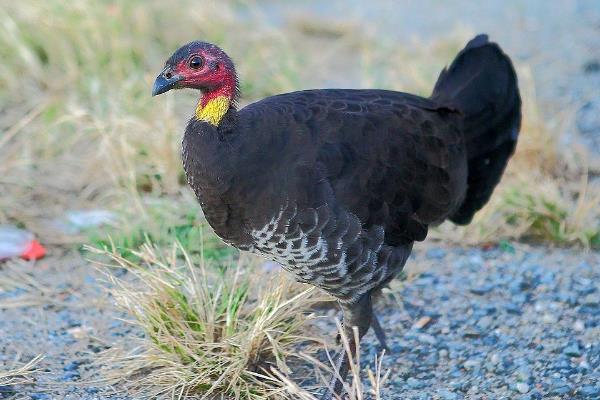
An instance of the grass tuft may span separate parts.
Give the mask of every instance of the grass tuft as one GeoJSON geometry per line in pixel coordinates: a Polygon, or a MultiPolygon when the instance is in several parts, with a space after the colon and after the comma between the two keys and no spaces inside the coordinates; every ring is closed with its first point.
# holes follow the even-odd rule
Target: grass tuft
{"type": "Polygon", "coordinates": [[[270,370],[274,368],[287,375],[290,371],[288,364],[290,358],[298,357],[294,352],[298,346],[316,340],[306,335],[307,322],[313,317],[310,309],[315,302],[324,300],[312,289],[298,289],[288,281],[278,278],[266,281],[238,265],[229,265],[221,269],[202,261],[197,268],[181,245],[176,245],[166,254],[153,245],[146,244],[138,251],[132,251],[133,257],[125,257],[114,248],[105,250],[91,249],[94,253],[108,256],[116,266],[127,269],[136,277],[133,284],[110,274],[114,287],[113,294],[118,304],[132,316],[147,338],[144,351],[136,356],[137,367],[132,367],[123,379],[143,376],[134,383],[145,391],[150,387],[157,389],[155,395],[167,393],[180,393],[184,396],[222,394],[238,399],[262,399],[283,390],[270,370]]]}
{"type": "MultiPolygon", "coordinates": [[[[308,288],[285,279],[283,273],[271,278],[260,272],[250,273],[247,259],[236,264],[220,265],[202,259],[196,265],[181,244],[174,245],[168,252],[148,243],[126,256],[114,247],[101,249],[90,247],[86,248],[93,254],[109,260],[100,264],[111,267],[107,276],[111,283],[111,293],[117,304],[134,319],[130,322],[143,332],[134,351],[124,354],[112,349],[100,360],[106,381],[127,388],[145,398],[216,398],[249,399],[314,400],[316,389],[326,386],[332,370],[332,359],[324,363],[315,358],[315,351],[325,346],[311,323],[314,319],[313,309],[316,304],[328,300],[313,287],[308,288]],[[109,273],[112,267],[124,268],[131,273],[122,277],[109,273]]],[[[381,358],[375,360],[376,371],[361,371],[359,358],[352,361],[351,382],[346,385],[351,400],[364,400],[370,391],[379,396],[387,376],[382,370],[381,358]],[[363,377],[372,383],[369,389],[364,386],[363,377]]],[[[342,342],[348,350],[348,340],[342,336],[342,342]]]]}

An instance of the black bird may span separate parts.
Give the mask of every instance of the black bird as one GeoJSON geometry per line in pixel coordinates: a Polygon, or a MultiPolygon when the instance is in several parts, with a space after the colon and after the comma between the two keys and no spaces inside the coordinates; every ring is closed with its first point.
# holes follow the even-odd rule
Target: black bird
{"type": "MultiPolygon", "coordinates": [[[[467,224],[489,199],[515,149],[521,122],[521,101],[515,72],[509,57],[485,35],[479,35],[469,42],[448,68],[443,70],[429,98],[387,90],[316,89],[282,94],[266,98],[238,110],[239,85],[233,62],[219,47],[198,40],[183,46],[170,57],[154,84],[153,96],[177,88],[199,89],[202,95],[185,131],[182,154],[188,182],[195,193],[212,228],[228,244],[278,262],[299,281],[317,286],[337,299],[343,311],[344,330],[349,338],[353,338],[352,327],[357,327],[361,338],[372,325],[380,342],[385,345],[384,334],[372,311],[372,297],[401,271],[415,242],[424,240],[430,227],[449,220],[457,224],[467,224]]],[[[347,355],[341,351],[336,358],[339,375],[345,380],[349,368],[347,355]]],[[[343,383],[334,378],[325,399],[342,392],[343,383]]],[[[357,344],[350,340],[353,352],[357,344]]]]}

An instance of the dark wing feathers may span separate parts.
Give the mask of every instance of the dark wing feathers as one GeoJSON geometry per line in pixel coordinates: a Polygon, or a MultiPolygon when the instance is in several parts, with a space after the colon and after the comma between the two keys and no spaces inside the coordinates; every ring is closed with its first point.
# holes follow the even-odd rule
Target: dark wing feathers
{"type": "MultiPolygon", "coordinates": [[[[430,100],[402,93],[380,90],[312,90],[274,96],[248,106],[239,112],[241,122],[246,124],[249,135],[271,134],[279,130],[264,129],[266,126],[281,127],[281,136],[290,136],[286,142],[269,148],[278,154],[275,164],[283,167],[277,179],[278,184],[293,178],[297,185],[296,197],[300,207],[316,207],[331,193],[337,204],[355,215],[366,230],[374,226],[384,226],[386,244],[393,246],[426,238],[428,225],[443,221],[451,210],[460,203],[465,189],[464,150],[457,117],[446,109],[442,112],[436,112],[436,104],[430,100]],[[261,120],[261,129],[252,125],[261,120]],[[319,182],[325,187],[319,195],[319,182]]],[[[257,137],[257,142],[264,143],[264,138],[257,137]]],[[[279,140],[269,138],[272,144],[279,140]]]]}

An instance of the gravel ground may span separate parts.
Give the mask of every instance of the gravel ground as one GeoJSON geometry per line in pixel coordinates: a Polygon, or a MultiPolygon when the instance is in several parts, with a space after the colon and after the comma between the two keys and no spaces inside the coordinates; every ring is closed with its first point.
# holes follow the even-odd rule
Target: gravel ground
{"type": "MultiPolygon", "coordinates": [[[[513,251],[448,248],[433,248],[417,253],[411,262],[421,273],[416,279],[406,283],[398,296],[401,307],[383,307],[381,315],[390,339],[392,354],[385,359],[385,365],[392,369],[390,390],[384,398],[396,399],[600,399],[600,254],[521,246],[513,251]]],[[[375,353],[377,349],[371,333],[364,353],[375,353]]]]}
{"type": "MultiPolygon", "coordinates": [[[[434,244],[422,244],[414,253],[407,269],[414,278],[402,283],[396,282],[390,292],[377,308],[389,338],[392,353],[384,358],[384,366],[391,371],[384,399],[600,399],[600,253],[524,246],[486,250],[439,247],[434,244]]],[[[93,376],[95,353],[136,334],[116,318],[122,317],[104,295],[96,272],[76,254],[65,257],[50,257],[34,265],[24,263],[0,269],[0,279],[16,267],[35,278],[39,289],[21,289],[0,293],[0,367],[17,359],[24,363],[40,353],[45,356],[34,384],[20,387],[0,387],[0,399],[127,399],[116,390],[80,381],[82,376],[93,376]]],[[[378,350],[373,333],[365,337],[362,355],[368,368],[378,350]]],[[[322,320],[324,332],[334,332],[331,320],[322,320]]]]}
{"type": "Polygon", "coordinates": [[[120,320],[125,316],[115,309],[103,286],[103,276],[77,253],[64,254],[55,254],[36,263],[17,262],[4,267],[0,263],[0,284],[4,279],[11,278],[22,284],[16,290],[0,291],[0,370],[18,360],[21,365],[41,354],[45,357],[38,365],[39,372],[35,374],[35,384],[16,387],[0,386],[0,399],[64,400],[85,399],[128,399],[113,389],[79,381],[83,375],[88,381],[96,377],[94,371],[97,366],[90,364],[97,358],[96,354],[110,347],[124,337],[138,334],[120,320]],[[33,286],[24,284],[25,280],[16,276],[15,271],[23,273],[35,282],[33,286]]]}

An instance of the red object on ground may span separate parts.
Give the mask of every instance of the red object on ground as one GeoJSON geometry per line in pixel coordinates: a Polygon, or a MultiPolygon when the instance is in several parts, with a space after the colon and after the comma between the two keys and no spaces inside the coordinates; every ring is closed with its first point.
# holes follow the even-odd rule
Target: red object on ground
{"type": "Polygon", "coordinates": [[[46,254],[46,249],[42,246],[40,242],[36,240],[32,240],[27,247],[20,256],[22,258],[26,260],[37,260],[43,258],[46,254]]]}

